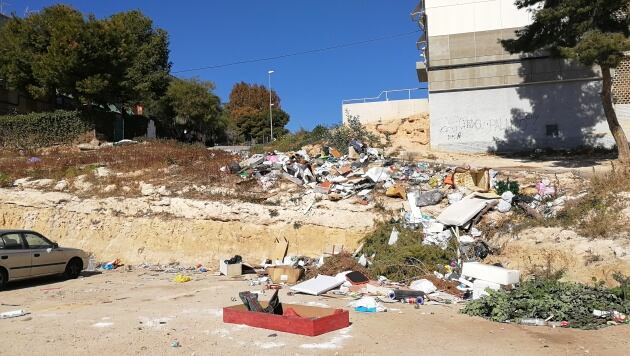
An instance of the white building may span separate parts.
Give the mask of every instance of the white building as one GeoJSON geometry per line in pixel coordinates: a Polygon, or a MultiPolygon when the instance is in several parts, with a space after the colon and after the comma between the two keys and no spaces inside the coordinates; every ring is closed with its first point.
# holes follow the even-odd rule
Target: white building
{"type": "MultiPolygon", "coordinates": [[[[587,68],[565,60],[554,59],[543,53],[511,55],[504,50],[499,41],[513,37],[516,29],[530,24],[531,16],[528,11],[517,9],[513,0],[424,0],[426,16],[423,21],[428,37],[427,63],[429,83],[429,108],[431,124],[431,147],[438,150],[455,151],[524,151],[536,148],[550,148],[561,149],[589,145],[613,146],[614,141],[606,123],[599,95],[601,83],[600,73],[594,68],[587,68]]],[[[617,110],[629,114],[620,118],[624,126],[630,129],[630,110],[617,110]]],[[[630,104],[630,97],[623,102],[618,105],[630,104]]]]}

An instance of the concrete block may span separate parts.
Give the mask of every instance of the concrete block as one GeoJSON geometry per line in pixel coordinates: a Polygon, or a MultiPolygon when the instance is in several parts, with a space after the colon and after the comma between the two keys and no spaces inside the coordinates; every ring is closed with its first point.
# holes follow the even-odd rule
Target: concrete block
{"type": "Polygon", "coordinates": [[[450,59],[449,36],[445,35],[446,36],[435,36],[429,38],[430,54],[432,60],[446,60],[450,59]]]}
{"type": "Polygon", "coordinates": [[[489,282],[504,285],[511,285],[519,282],[520,278],[520,272],[517,270],[511,270],[501,267],[474,262],[463,263],[462,272],[462,276],[472,278],[478,279],[489,282]]]}
{"type": "Polygon", "coordinates": [[[504,85],[505,79],[502,77],[496,76],[492,76],[494,77],[476,78],[475,81],[475,85],[476,87],[480,87],[499,86],[504,85]]]}
{"type": "Polygon", "coordinates": [[[450,59],[463,58],[474,58],[476,54],[474,44],[475,39],[474,37],[475,33],[463,33],[459,34],[450,35],[450,59]]]}
{"type": "Polygon", "coordinates": [[[470,79],[453,80],[452,83],[452,88],[454,89],[458,89],[473,88],[475,85],[475,79],[470,79]]]}
{"type": "Polygon", "coordinates": [[[452,65],[467,64],[476,63],[477,61],[476,57],[472,56],[469,57],[453,58],[452,57],[450,61],[452,65]]]}
{"type": "Polygon", "coordinates": [[[475,33],[475,37],[474,44],[476,48],[476,56],[500,55],[506,53],[499,41],[502,39],[502,30],[494,30],[492,31],[484,31],[475,33]]]}
{"type": "Polygon", "coordinates": [[[468,79],[472,79],[477,77],[478,75],[478,68],[476,67],[468,67],[464,68],[456,68],[449,71],[451,71],[451,75],[453,80],[468,79]]]}
{"type": "Polygon", "coordinates": [[[450,65],[451,63],[450,59],[442,60],[435,60],[433,57],[429,58],[429,66],[432,67],[441,66],[450,65]]]}
{"type": "Polygon", "coordinates": [[[429,84],[429,91],[447,90],[451,89],[451,81],[437,82],[432,82],[432,80],[429,84]]]}
{"type": "Polygon", "coordinates": [[[430,82],[440,82],[447,81],[451,80],[451,71],[449,70],[436,70],[438,71],[433,71],[429,72],[429,78],[430,82]]]}

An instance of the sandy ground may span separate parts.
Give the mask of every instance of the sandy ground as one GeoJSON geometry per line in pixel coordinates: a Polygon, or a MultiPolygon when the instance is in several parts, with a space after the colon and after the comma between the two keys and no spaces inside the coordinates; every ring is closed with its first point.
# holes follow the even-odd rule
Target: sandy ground
{"type": "MultiPolygon", "coordinates": [[[[495,323],[458,314],[459,306],[424,306],[415,310],[411,305],[393,304],[388,313],[364,314],[351,311],[349,328],[315,337],[309,337],[222,323],[222,308],[237,303],[233,301],[239,291],[261,289],[250,287],[246,281],[231,281],[208,274],[194,274],[191,282],[181,284],[173,283],[171,274],[135,270],[131,272],[112,271],[69,281],[51,278],[15,283],[0,294],[0,312],[25,308],[31,315],[0,321],[0,332],[3,336],[2,355],[51,354],[74,355],[294,355],[381,355],[393,352],[397,355],[463,355],[472,354],[495,355],[532,355],[536,354],[555,355],[625,355],[630,347],[630,326],[620,326],[594,331],[532,327],[495,323]],[[180,341],[181,347],[170,347],[174,340],[180,341]]],[[[282,302],[319,306],[344,307],[347,301],[343,300],[302,295],[288,296],[284,289],[279,294],[282,302]]]]}

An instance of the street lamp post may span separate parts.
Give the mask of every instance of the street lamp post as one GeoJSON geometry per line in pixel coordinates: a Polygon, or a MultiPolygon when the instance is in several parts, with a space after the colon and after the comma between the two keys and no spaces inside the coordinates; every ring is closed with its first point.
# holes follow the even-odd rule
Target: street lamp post
{"type": "Polygon", "coordinates": [[[272,104],[271,79],[271,74],[275,72],[273,70],[269,70],[268,73],[268,80],[269,96],[269,100],[270,120],[270,127],[271,131],[270,136],[270,141],[273,141],[273,121],[272,110],[273,102],[272,104]]]}

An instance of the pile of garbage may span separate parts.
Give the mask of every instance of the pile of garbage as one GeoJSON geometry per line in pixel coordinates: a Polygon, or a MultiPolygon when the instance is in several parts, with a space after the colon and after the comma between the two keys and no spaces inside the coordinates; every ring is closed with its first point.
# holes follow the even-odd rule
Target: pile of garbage
{"type": "Polygon", "coordinates": [[[520,284],[519,288],[510,291],[504,290],[489,291],[489,294],[469,303],[462,309],[462,313],[474,316],[481,316],[497,322],[514,322],[526,325],[579,328],[584,329],[595,329],[611,325],[629,323],[630,303],[630,279],[617,274],[616,278],[621,286],[614,288],[609,288],[564,282],[547,279],[532,280],[520,284]]]}

